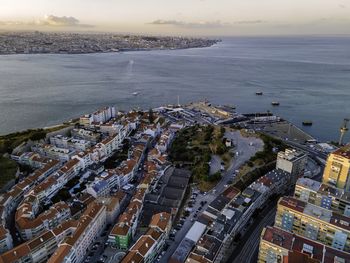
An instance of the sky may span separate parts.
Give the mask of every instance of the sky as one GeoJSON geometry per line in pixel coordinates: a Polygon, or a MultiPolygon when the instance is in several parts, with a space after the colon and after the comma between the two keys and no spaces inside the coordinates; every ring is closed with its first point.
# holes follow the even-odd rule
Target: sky
{"type": "Polygon", "coordinates": [[[350,0],[0,0],[0,30],[7,30],[77,31],[135,33],[178,35],[216,35],[221,36],[232,35],[319,34],[350,34],[350,0]]]}

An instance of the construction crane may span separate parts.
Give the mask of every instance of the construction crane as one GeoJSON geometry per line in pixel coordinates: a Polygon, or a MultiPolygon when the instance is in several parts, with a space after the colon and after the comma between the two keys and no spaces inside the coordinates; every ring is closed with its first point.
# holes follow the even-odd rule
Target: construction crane
{"type": "Polygon", "coordinates": [[[349,130],[347,124],[348,126],[349,119],[345,118],[343,122],[343,124],[341,128],[340,127],[340,132],[339,145],[341,146],[343,143],[343,139],[345,135],[348,131],[349,130]]]}

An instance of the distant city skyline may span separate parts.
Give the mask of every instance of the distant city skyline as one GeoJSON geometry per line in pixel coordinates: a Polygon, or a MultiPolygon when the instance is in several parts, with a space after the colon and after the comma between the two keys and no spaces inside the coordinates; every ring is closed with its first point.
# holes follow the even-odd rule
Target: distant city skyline
{"type": "Polygon", "coordinates": [[[155,34],[180,35],[257,35],[284,34],[350,34],[350,3],[345,0],[214,0],[150,0],[146,1],[134,0],[125,1],[115,0],[50,0],[0,0],[0,30],[8,31],[13,30],[79,31],[145,33],[155,34]]]}

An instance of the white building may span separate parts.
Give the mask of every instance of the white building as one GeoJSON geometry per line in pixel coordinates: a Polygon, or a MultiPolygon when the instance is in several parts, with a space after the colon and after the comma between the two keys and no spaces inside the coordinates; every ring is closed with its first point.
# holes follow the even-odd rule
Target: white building
{"type": "Polygon", "coordinates": [[[299,177],[301,177],[304,173],[305,168],[307,161],[307,156],[304,152],[298,151],[294,149],[287,149],[283,152],[279,152],[277,158],[276,168],[287,172],[291,174],[291,183],[295,183],[299,177]]]}
{"type": "Polygon", "coordinates": [[[106,226],[106,206],[103,205],[97,202],[92,202],[94,203],[89,204],[87,209],[79,220],[77,228],[75,232],[61,243],[58,248],[48,261],[48,263],[62,263],[67,262],[74,263],[81,263],[86,255],[89,251],[89,248],[96,239],[101,233],[106,226]]]}

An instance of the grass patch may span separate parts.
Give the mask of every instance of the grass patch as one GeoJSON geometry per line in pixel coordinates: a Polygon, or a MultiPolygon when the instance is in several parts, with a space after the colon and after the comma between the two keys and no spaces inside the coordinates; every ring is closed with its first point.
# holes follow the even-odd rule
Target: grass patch
{"type": "Polygon", "coordinates": [[[10,180],[15,179],[15,177],[17,170],[17,166],[16,162],[6,157],[2,156],[0,156],[0,188],[1,188],[7,184],[10,180]]]}
{"type": "Polygon", "coordinates": [[[223,137],[225,132],[225,129],[218,126],[205,126],[195,125],[179,131],[172,144],[169,154],[169,158],[175,165],[185,167],[190,169],[192,173],[194,182],[198,184],[200,189],[204,191],[211,189],[221,177],[220,172],[210,176],[209,173],[210,168],[209,164],[212,154],[222,155],[226,153],[227,149],[223,141],[223,137]]]}
{"type": "Polygon", "coordinates": [[[45,139],[47,133],[53,132],[62,129],[71,125],[72,124],[64,124],[50,128],[44,129],[29,129],[24,131],[12,133],[5,135],[0,136],[0,154],[8,153],[11,154],[13,150],[24,142],[27,142],[28,140],[37,141],[43,139],[45,139]]]}

